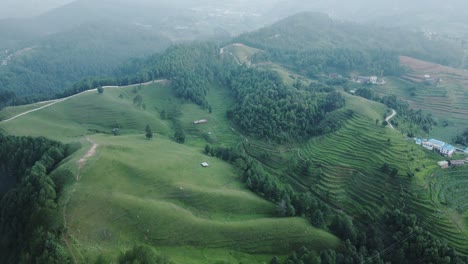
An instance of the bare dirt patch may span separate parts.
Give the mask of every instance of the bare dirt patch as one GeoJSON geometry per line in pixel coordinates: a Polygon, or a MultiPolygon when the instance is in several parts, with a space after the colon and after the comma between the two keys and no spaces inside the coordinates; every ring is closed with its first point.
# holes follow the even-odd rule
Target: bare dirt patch
{"type": "Polygon", "coordinates": [[[415,72],[423,74],[427,74],[434,75],[434,77],[445,77],[449,76],[453,78],[453,77],[457,77],[468,78],[468,72],[461,69],[454,68],[417,59],[409,57],[404,56],[400,56],[400,63],[404,66],[408,67],[415,72]]]}
{"type": "Polygon", "coordinates": [[[98,146],[98,144],[93,141],[88,137],[85,139],[93,144],[92,146],[84,156],[79,160],[78,161],[78,171],[76,176],[76,180],[79,181],[80,177],[80,173],[82,169],[85,165],[88,159],[96,154],[96,150],[98,146]]]}

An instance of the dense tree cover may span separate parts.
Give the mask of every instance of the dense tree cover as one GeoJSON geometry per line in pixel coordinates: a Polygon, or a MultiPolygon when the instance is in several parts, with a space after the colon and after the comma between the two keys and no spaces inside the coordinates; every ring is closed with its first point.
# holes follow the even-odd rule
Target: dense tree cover
{"type": "Polygon", "coordinates": [[[0,110],[5,107],[7,106],[16,104],[17,100],[16,95],[14,92],[8,91],[0,91],[0,110]]]}
{"type": "MultiPolygon", "coordinates": [[[[129,58],[142,55],[161,51],[170,45],[170,40],[157,32],[144,30],[138,27],[125,24],[116,25],[102,21],[98,24],[84,24],[72,30],[52,35],[37,42],[23,44],[24,49],[15,50],[12,59],[7,66],[0,67],[0,91],[14,92],[19,101],[15,102],[8,102],[8,105],[23,103],[28,103],[40,100],[52,98],[86,77],[99,76],[113,76],[115,70],[129,58]]],[[[0,106],[5,103],[0,96],[0,106]]]]}
{"type": "Polygon", "coordinates": [[[121,84],[149,81],[155,78],[166,78],[171,80],[171,86],[176,96],[199,105],[204,108],[210,108],[206,99],[206,95],[212,82],[216,81],[220,70],[220,66],[222,62],[217,55],[219,52],[217,47],[211,43],[194,43],[192,44],[185,44],[175,45],[171,47],[163,54],[151,56],[143,60],[133,60],[126,64],[118,71],[118,75],[125,76],[119,79],[121,84]]]}
{"type": "Polygon", "coordinates": [[[317,13],[302,13],[287,18],[272,25],[253,32],[247,33],[238,37],[234,40],[263,50],[272,58],[289,64],[299,68],[299,64],[307,67],[306,71],[314,73],[320,70],[326,71],[337,70],[364,70],[376,74],[398,74],[401,70],[398,64],[398,54],[411,56],[421,59],[452,66],[460,66],[463,51],[460,45],[442,40],[429,40],[423,34],[396,28],[381,28],[373,26],[333,20],[326,15],[317,13]]]}
{"type": "Polygon", "coordinates": [[[324,92],[317,92],[310,89],[301,89],[284,85],[280,77],[274,72],[255,69],[242,66],[232,67],[224,71],[226,84],[232,91],[237,102],[234,108],[228,112],[228,116],[246,132],[250,135],[258,138],[274,140],[282,142],[306,138],[319,133],[317,130],[319,124],[324,118],[327,113],[338,109],[344,106],[344,99],[339,92],[332,91],[328,93],[324,92]]]}
{"type": "Polygon", "coordinates": [[[59,213],[57,202],[58,194],[63,186],[59,186],[64,183],[60,178],[67,175],[53,175],[60,185],[56,184],[49,174],[57,165],[63,159],[73,151],[69,146],[41,138],[7,137],[0,136],[1,173],[15,179],[18,183],[3,196],[0,202],[0,251],[3,263],[71,263],[71,258],[61,244],[60,237],[63,231],[62,218],[59,213]]]}
{"type": "Polygon", "coordinates": [[[468,148],[468,128],[463,131],[463,132],[456,136],[453,140],[456,144],[461,144],[459,145],[467,146],[468,148]]]}
{"type": "Polygon", "coordinates": [[[45,172],[49,173],[55,166],[61,159],[70,154],[70,149],[57,142],[52,142],[44,138],[19,137],[3,136],[0,134],[0,179],[1,184],[0,189],[0,195],[9,190],[9,188],[20,182],[29,169],[38,161],[41,160],[48,170],[45,172]]]}

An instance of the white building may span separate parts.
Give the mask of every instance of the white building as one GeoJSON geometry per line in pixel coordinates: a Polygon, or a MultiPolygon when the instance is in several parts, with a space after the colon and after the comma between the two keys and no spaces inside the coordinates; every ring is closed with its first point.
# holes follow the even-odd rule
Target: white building
{"type": "Polygon", "coordinates": [[[451,157],[455,151],[456,150],[454,146],[447,144],[445,145],[440,149],[440,153],[443,155],[451,157]]]}
{"type": "Polygon", "coordinates": [[[433,148],[434,149],[439,150],[437,151],[441,151],[441,150],[446,144],[445,142],[434,139],[429,139],[426,143],[427,145],[431,145],[433,148]]]}

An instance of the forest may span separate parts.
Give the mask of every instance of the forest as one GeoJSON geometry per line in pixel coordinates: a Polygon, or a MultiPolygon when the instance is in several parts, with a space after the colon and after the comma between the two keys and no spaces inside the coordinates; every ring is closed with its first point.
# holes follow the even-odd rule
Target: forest
{"type": "Polygon", "coordinates": [[[84,78],[100,78],[112,76],[115,70],[129,58],[150,54],[161,51],[168,47],[172,43],[169,39],[155,32],[149,32],[127,25],[122,24],[116,25],[111,23],[103,22],[98,25],[94,24],[85,24],[66,32],[58,33],[35,42],[21,44],[17,50],[12,50],[13,57],[7,66],[0,66],[0,92],[14,93],[17,101],[4,100],[0,96],[0,105],[14,105],[34,102],[53,98],[84,78]],[[121,41],[124,39],[132,39],[132,41],[121,41]]]}
{"type": "Polygon", "coordinates": [[[0,252],[5,263],[67,263],[71,260],[68,251],[62,246],[61,237],[64,229],[57,202],[64,185],[74,178],[67,172],[51,174],[58,164],[78,148],[73,145],[67,145],[42,138],[0,136],[0,176],[2,180],[0,207],[0,252]]]}
{"type": "Polygon", "coordinates": [[[310,90],[284,85],[282,79],[274,72],[238,66],[229,71],[225,69],[225,82],[232,91],[237,103],[233,109],[228,112],[228,117],[236,123],[249,135],[261,139],[282,142],[289,142],[301,139],[305,139],[322,132],[319,125],[327,113],[343,108],[345,101],[341,94],[333,90],[328,92],[314,92],[310,90]]]}

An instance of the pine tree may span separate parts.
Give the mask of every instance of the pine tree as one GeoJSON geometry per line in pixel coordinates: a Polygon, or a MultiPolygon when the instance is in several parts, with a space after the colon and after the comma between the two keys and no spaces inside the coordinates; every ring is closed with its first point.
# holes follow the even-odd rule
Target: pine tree
{"type": "Polygon", "coordinates": [[[153,138],[153,133],[151,128],[148,124],[145,129],[146,134],[145,134],[147,139],[149,139],[153,138]]]}

